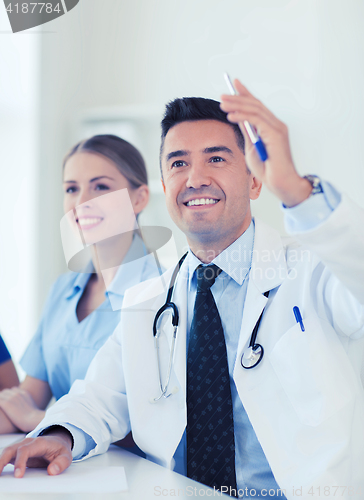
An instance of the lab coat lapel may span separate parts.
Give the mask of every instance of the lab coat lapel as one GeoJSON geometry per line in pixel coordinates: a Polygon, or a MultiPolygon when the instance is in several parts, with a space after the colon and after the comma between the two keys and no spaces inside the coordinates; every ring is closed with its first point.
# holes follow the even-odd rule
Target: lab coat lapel
{"type": "Polygon", "coordinates": [[[252,332],[266,304],[268,299],[264,296],[264,292],[279,287],[287,275],[287,266],[285,258],[285,253],[280,236],[277,231],[268,226],[258,219],[255,222],[255,233],[252,264],[244,307],[237,354],[237,361],[235,370],[239,369],[241,355],[244,348],[249,343],[252,332]]]}
{"type": "MultiPolygon", "coordinates": [[[[172,297],[172,301],[177,305],[179,313],[179,322],[170,382],[168,386],[168,392],[173,394],[166,399],[162,397],[156,403],[153,399],[160,395],[157,381],[159,379],[154,341],[151,334],[153,321],[157,312],[165,303],[173,268],[165,273],[160,285],[161,293],[147,306],[145,314],[139,314],[137,319],[130,329],[127,363],[130,371],[127,390],[137,395],[129,405],[132,428],[135,441],[146,453],[149,459],[166,467],[173,467],[173,455],[182,437],[186,424],[185,372],[186,354],[187,279],[183,277],[183,272],[178,276],[172,297]],[[143,367],[140,371],[140,361],[143,367]]],[[[170,316],[165,315],[165,324],[161,330],[159,360],[160,358],[163,386],[166,381],[173,330],[170,316]]],[[[155,281],[148,289],[156,289],[155,281]]]]}

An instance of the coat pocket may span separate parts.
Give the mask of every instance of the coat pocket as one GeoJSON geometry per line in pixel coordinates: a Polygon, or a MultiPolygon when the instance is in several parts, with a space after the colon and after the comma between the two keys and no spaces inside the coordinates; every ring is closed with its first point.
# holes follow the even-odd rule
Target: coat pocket
{"type": "Polygon", "coordinates": [[[303,333],[298,323],[285,333],[276,344],[271,352],[269,357],[274,370],[286,394],[302,423],[311,426],[317,426],[344,407],[354,396],[354,390],[351,383],[352,369],[347,370],[348,361],[347,356],[336,334],[328,324],[326,333],[317,317],[309,317],[304,319],[305,330],[303,333]]]}

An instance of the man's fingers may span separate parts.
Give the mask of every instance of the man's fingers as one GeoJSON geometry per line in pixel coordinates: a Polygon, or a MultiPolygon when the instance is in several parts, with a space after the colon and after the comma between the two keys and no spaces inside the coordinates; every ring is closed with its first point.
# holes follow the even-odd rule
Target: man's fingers
{"type": "Polygon", "coordinates": [[[70,466],[72,462],[72,457],[71,453],[67,454],[61,454],[58,456],[48,465],[47,470],[49,475],[58,475],[70,466]]]}
{"type": "Polygon", "coordinates": [[[50,460],[48,459],[49,451],[53,455],[55,452],[43,438],[30,438],[29,441],[25,440],[18,445],[14,462],[14,476],[19,478],[24,476],[25,470],[27,466],[46,467],[50,460]]]}
{"type": "MultiPolygon", "coordinates": [[[[281,123],[278,119],[263,103],[247,90],[247,89],[237,78],[234,82],[235,87],[238,92],[238,95],[222,95],[221,109],[228,113],[241,112],[244,118],[238,117],[241,119],[251,120],[254,125],[259,125],[254,123],[255,119],[262,120],[271,127],[279,129],[281,123]]],[[[233,118],[234,114],[228,117],[233,118]]]]}
{"type": "Polygon", "coordinates": [[[6,448],[0,456],[0,474],[7,463],[14,463],[14,473],[15,477],[19,478],[23,477],[27,466],[32,467],[46,467],[48,464],[47,470],[50,475],[55,475],[64,471],[72,463],[72,455],[70,447],[68,449],[66,441],[63,436],[46,436],[48,437],[28,438],[19,443],[6,448]]]}
{"type": "Polygon", "coordinates": [[[238,79],[234,79],[234,84],[235,88],[240,95],[248,95],[253,97],[252,95],[244,85],[238,79]]]}
{"type": "Polygon", "coordinates": [[[9,447],[4,449],[0,456],[0,475],[7,464],[12,463],[12,459],[16,456],[11,448],[13,447],[9,447]]]}
{"type": "Polygon", "coordinates": [[[17,451],[20,446],[24,444],[26,444],[32,440],[31,438],[27,438],[20,443],[17,443],[4,449],[0,456],[0,474],[1,474],[5,466],[10,463],[14,463],[15,458],[16,460],[17,451]]]}
{"type": "Polygon", "coordinates": [[[241,96],[225,96],[220,105],[221,109],[228,114],[228,119],[236,123],[239,120],[246,120],[250,121],[255,125],[261,126],[265,124],[272,128],[277,129],[279,128],[281,123],[260,101],[256,100],[247,99],[241,96]]]}
{"type": "Polygon", "coordinates": [[[18,448],[17,451],[14,463],[14,475],[16,478],[20,478],[24,476],[25,471],[30,452],[29,445],[23,445],[18,448]]]}

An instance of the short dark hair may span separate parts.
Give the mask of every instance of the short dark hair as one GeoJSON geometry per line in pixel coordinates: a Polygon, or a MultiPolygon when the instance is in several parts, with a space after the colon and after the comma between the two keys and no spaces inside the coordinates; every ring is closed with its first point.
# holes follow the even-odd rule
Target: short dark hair
{"type": "Polygon", "coordinates": [[[185,97],[175,99],[166,105],[165,113],[161,123],[162,132],[161,137],[160,159],[161,159],[165,138],[168,132],[173,126],[186,121],[215,120],[225,123],[232,127],[235,133],[237,143],[240,149],[245,153],[245,144],[243,135],[238,125],[230,122],[227,118],[227,113],[221,110],[219,102],[212,99],[197,97],[185,97]]]}
{"type": "Polygon", "coordinates": [[[148,179],[146,167],[144,160],[140,152],[131,144],[125,140],[115,135],[109,134],[97,135],[82,141],[73,146],[64,159],[63,166],[65,166],[66,162],[75,154],[83,152],[98,154],[112,161],[121,174],[127,179],[132,189],[136,189],[142,185],[148,184],[148,179]]]}

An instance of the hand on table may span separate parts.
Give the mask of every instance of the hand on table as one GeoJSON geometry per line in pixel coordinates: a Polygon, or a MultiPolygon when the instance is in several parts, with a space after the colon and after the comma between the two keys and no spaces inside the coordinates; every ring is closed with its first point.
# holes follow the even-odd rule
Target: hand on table
{"type": "Polygon", "coordinates": [[[72,459],[71,447],[72,443],[71,438],[65,434],[69,431],[59,432],[42,437],[32,438],[27,438],[18,443],[5,448],[0,456],[0,475],[4,467],[9,463],[14,464],[14,476],[20,478],[24,476],[26,467],[37,467],[42,468],[47,467],[47,471],[49,475],[58,475],[71,465],[72,459]]]}
{"type": "Polygon", "coordinates": [[[245,138],[245,153],[247,165],[254,176],[268,187],[286,206],[294,206],[305,200],[311,192],[312,186],[307,180],[299,176],[294,165],[290,149],[287,126],[276,118],[273,114],[241,84],[239,80],[235,80],[234,85],[239,95],[222,95],[221,100],[221,109],[228,114],[229,121],[238,124],[245,138]],[[259,134],[265,145],[268,155],[268,160],[262,162],[243,125],[245,119],[257,128],[259,134]]]}
{"type": "Polygon", "coordinates": [[[46,412],[39,409],[28,391],[24,390],[19,387],[15,387],[11,389],[6,389],[0,392],[0,407],[12,423],[20,430],[24,432],[29,432],[33,430],[43,418],[46,412]]]}

